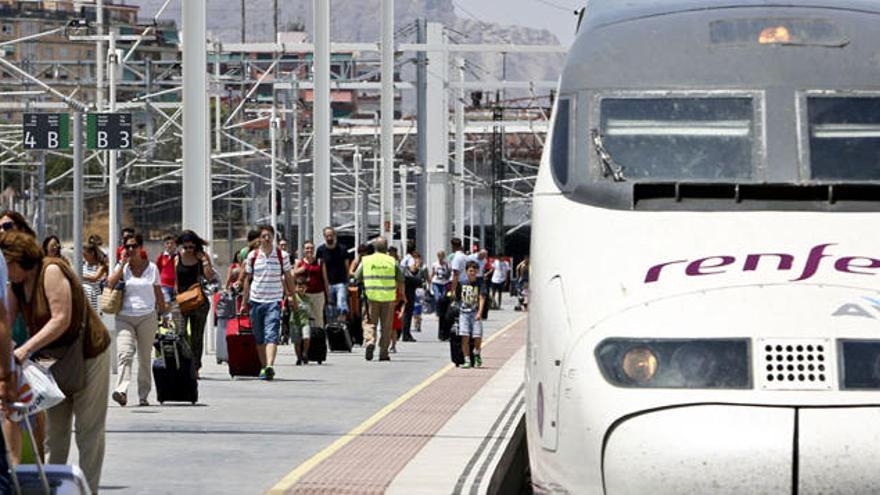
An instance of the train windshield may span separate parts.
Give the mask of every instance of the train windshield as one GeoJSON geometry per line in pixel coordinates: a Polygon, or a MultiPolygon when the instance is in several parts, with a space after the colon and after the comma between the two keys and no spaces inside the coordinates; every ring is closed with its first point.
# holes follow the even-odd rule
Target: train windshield
{"type": "Polygon", "coordinates": [[[811,174],[812,179],[850,180],[854,181],[869,180],[880,180],[880,97],[811,97],[807,99],[811,174]]]}
{"type": "Polygon", "coordinates": [[[654,180],[742,180],[751,178],[754,170],[755,116],[752,97],[675,97],[671,98],[606,98],[601,101],[601,133],[605,148],[616,163],[623,167],[622,171],[627,180],[649,179],[654,180]]]}

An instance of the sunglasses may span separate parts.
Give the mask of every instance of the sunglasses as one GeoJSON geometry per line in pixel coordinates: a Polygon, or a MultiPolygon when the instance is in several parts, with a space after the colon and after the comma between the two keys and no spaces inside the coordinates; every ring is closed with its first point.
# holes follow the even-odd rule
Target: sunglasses
{"type": "Polygon", "coordinates": [[[126,244],[125,247],[125,249],[135,249],[139,247],[139,244],[126,244]]]}
{"type": "Polygon", "coordinates": [[[183,245],[183,249],[186,250],[194,250],[195,248],[195,246],[193,245],[183,245]]]}
{"type": "Polygon", "coordinates": [[[15,223],[11,221],[8,222],[0,223],[0,231],[9,231],[14,230],[15,226],[15,223]]]}

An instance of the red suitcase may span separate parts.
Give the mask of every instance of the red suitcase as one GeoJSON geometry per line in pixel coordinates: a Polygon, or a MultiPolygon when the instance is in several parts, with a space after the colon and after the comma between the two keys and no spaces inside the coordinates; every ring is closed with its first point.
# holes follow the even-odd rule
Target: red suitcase
{"type": "Polygon", "coordinates": [[[259,376],[261,366],[257,352],[255,339],[251,329],[250,320],[247,313],[243,313],[236,318],[228,321],[226,335],[228,355],[228,364],[230,376],[259,376]]]}

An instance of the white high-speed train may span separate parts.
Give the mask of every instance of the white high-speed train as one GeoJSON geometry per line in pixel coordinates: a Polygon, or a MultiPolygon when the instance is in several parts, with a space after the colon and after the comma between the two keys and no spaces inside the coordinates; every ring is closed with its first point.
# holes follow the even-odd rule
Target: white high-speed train
{"type": "Polygon", "coordinates": [[[527,436],[533,487],[538,493],[880,493],[880,207],[880,0],[591,0],[565,65],[534,198],[527,368],[527,436]]]}

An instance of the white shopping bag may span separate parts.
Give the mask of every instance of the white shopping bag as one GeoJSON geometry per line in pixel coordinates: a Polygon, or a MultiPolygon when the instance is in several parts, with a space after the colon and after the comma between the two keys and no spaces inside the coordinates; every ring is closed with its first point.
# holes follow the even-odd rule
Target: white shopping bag
{"type": "MultiPolygon", "coordinates": [[[[42,410],[46,410],[63,401],[65,397],[57,385],[49,370],[27,359],[20,369],[19,380],[19,402],[27,406],[27,414],[31,415],[42,410]]],[[[21,421],[24,411],[16,410],[9,415],[11,421],[21,421]]]]}

